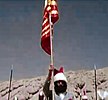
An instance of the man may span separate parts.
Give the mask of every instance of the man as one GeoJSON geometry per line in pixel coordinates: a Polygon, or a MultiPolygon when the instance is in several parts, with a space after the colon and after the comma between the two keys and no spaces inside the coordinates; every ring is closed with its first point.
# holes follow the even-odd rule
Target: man
{"type": "Polygon", "coordinates": [[[75,100],[75,97],[71,94],[73,93],[68,93],[67,90],[67,80],[64,74],[63,67],[62,67],[58,70],[53,67],[52,66],[49,70],[49,73],[44,85],[43,90],[45,95],[47,99],[48,100],[52,100],[52,90],[50,90],[50,86],[51,80],[52,72],[54,69],[54,96],[55,100],[75,100]]]}
{"type": "Polygon", "coordinates": [[[86,86],[85,82],[81,82],[83,83],[77,83],[77,84],[74,90],[77,94],[77,97],[80,96],[80,100],[88,100],[88,97],[86,91],[86,86]]]}
{"type": "Polygon", "coordinates": [[[87,84],[85,84],[82,90],[82,100],[88,100],[88,98],[86,92],[86,87],[85,89],[86,85],[87,84]]]}

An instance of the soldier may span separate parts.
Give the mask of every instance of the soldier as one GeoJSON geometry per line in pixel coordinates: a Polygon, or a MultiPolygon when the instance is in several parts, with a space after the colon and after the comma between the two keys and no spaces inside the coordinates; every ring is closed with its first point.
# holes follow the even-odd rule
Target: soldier
{"type": "Polygon", "coordinates": [[[49,73],[44,85],[43,90],[45,95],[47,99],[48,100],[52,100],[52,90],[50,90],[50,86],[51,80],[52,71],[54,70],[54,96],[55,100],[75,100],[75,98],[72,93],[67,92],[67,84],[68,82],[64,74],[64,71],[62,66],[58,71],[56,68],[52,67],[49,69],[49,73]]]}

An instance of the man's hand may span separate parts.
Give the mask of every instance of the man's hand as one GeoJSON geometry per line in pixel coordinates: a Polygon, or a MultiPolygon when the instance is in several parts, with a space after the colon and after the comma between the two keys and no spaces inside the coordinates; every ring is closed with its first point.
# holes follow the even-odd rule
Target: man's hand
{"type": "Polygon", "coordinates": [[[51,65],[50,64],[48,76],[48,80],[51,80],[53,69],[54,71],[54,67],[55,66],[51,65]]]}

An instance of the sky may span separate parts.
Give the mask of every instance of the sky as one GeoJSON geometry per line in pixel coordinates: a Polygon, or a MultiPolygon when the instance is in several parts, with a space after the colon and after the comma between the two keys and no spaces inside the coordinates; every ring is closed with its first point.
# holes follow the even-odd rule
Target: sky
{"type": "MultiPolygon", "coordinates": [[[[59,66],[64,66],[66,72],[67,71],[72,70],[89,69],[93,69],[94,64],[99,68],[108,67],[108,1],[106,0],[58,0],[58,6],[60,18],[59,20],[54,26],[53,46],[54,50],[54,65],[57,68],[61,67],[59,66]]],[[[40,45],[41,28],[42,24],[44,0],[0,0],[0,81],[3,80],[8,80],[9,78],[11,66],[13,65],[13,79],[33,78],[34,77],[45,75],[47,74],[50,63],[50,56],[47,55],[42,49],[40,45]]]]}

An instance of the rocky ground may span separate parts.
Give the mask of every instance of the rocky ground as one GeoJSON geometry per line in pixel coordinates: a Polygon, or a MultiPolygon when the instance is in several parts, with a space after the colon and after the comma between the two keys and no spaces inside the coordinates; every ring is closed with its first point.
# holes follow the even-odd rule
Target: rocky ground
{"type": "MultiPolygon", "coordinates": [[[[17,100],[38,100],[38,95],[41,90],[42,92],[42,89],[46,76],[41,76],[39,77],[38,77],[30,79],[14,80],[12,82],[12,87],[10,93],[10,100],[14,100],[13,99],[16,95],[19,99],[17,100]]],[[[81,89],[84,83],[86,84],[86,87],[87,95],[89,98],[89,100],[95,100],[95,83],[94,85],[95,81],[94,70],[88,70],[90,71],[84,70],[81,70],[77,71],[69,71],[65,73],[65,74],[67,78],[69,83],[68,84],[68,90],[69,92],[73,92],[77,98],[77,100],[79,100],[79,94],[75,92],[76,87],[77,88],[81,89]]],[[[108,91],[108,67],[105,68],[101,69],[98,69],[97,72],[97,86],[98,90],[108,91]]],[[[7,100],[9,91],[9,82],[7,81],[5,82],[1,82],[0,85],[0,100],[7,100]]],[[[106,100],[108,100],[107,98],[106,100]]]]}

